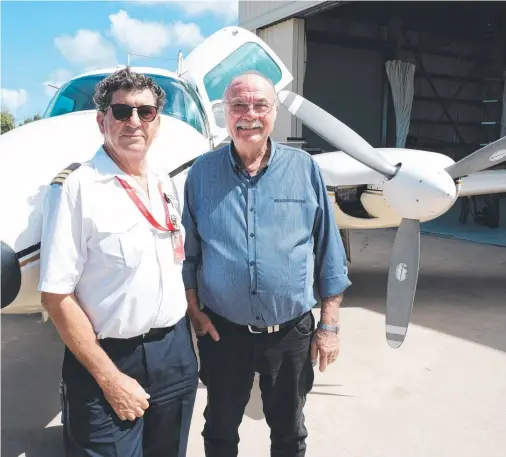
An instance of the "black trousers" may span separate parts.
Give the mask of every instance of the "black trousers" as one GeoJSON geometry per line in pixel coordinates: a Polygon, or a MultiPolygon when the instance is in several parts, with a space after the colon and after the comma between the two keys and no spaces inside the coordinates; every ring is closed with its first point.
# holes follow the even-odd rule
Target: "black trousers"
{"type": "Polygon", "coordinates": [[[187,318],[183,318],[171,331],[163,333],[153,339],[101,340],[101,345],[121,372],[134,378],[150,395],[148,401],[150,405],[143,416],[133,421],[121,421],[105,398],[102,391],[94,379],[69,350],[65,351],[61,389],[62,399],[62,420],[64,427],[64,441],[67,457],[185,457],[198,380],[197,362],[187,318]]]}
{"type": "Polygon", "coordinates": [[[271,457],[305,457],[307,432],[304,422],[303,408],[308,394],[313,386],[314,374],[310,352],[312,337],[315,325],[313,314],[308,312],[291,328],[283,329],[278,332],[261,334],[251,334],[247,327],[235,325],[204,308],[221,336],[217,343],[208,334],[198,338],[199,355],[201,364],[199,376],[202,382],[207,388],[207,405],[204,412],[205,424],[202,434],[204,439],[206,457],[236,457],[238,453],[239,436],[238,432],[250,394],[256,371],[260,376],[260,386],[265,417],[271,432],[271,457]]]}

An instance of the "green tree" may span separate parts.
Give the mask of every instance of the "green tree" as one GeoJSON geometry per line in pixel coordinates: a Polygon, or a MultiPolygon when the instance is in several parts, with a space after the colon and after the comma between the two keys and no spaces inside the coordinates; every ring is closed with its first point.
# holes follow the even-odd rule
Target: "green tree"
{"type": "Polygon", "coordinates": [[[15,123],[13,115],[7,111],[2,111],[1,114],[1,134],[3,134],[15,128],[15,123]]]}
{"type": "Polygon", "coordinates": [[[32,117],[30,117],[26,118],[22,123],[19,124],[22,125],[27,124],[41,119],[41,116],[38,114],[37,114],[32,117]]]}

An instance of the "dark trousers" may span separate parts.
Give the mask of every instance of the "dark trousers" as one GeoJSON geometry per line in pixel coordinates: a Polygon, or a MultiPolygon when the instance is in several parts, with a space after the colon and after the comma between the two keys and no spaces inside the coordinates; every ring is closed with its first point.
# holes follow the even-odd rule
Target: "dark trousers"
{"type": "Polygon", "coordinates": [[[199,355],[201,364],[199,377],[207,389],[207,405],[204,412],[205,424],[202,434],[204,439],[206,457],[236,457],[238,453],[239,436],[238,432],[250,394],[256,371],[260,376],[260,386],[265,417],[271,432],[271,457],[305,457],[307,432],[304,422],[303,408],[308,394],[313,386],[314,374],[310,353],[314,321],[312,313],[305,314],[295,326],[274,333],[254,334],[249,332],[248,327],[238,326],[229,322],[205,309],[220,335],[220,340],[216,342],[208,335],[198,338],[199,355]]]}
{"type": "Polygon", "coordinates": [[[140,338],[125,340],[103,339],[100,344],[121,372],[137,380],[150,395],[148,408],[142,417],[134,421],[120,420],[104,396],[103,392],[93,378],[67,348],[63,363],[62,396],[62,417],[66,455],[70,457],[185,457],[198,380],[197,363],[188,321],[185,317],[170,332],[164,332],[153,339],[140,338]]]}

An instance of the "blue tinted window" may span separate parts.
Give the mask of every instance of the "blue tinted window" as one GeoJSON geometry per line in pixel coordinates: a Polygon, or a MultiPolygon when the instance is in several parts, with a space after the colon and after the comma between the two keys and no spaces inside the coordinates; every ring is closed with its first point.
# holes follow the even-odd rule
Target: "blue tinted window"
{"type": "Polygon", "coordinates": [[[275,85],[279,82],[282,76],[281,70],[268,54],[257,43],[247,43],[237,49],[218,65],[211,70],[204,78],[204,84],[209,97],[210,102],[221,100],[226,87],[232,78],[246,71],[255,70],[263,74],[270,79],[275,85]]]}
{"type": "MultiPolygon", "coordinates": [[[[166,94],[166,103],[162,113],[186,122],[202,134],[206,135],[206,131],[202,108],[198,99],[191,88],[172,78],[164,76],[154,75],[149,75],[155,82],[163,88],[166,94]]],[[[64,85],[55,95],[51,101],[43,117],[52,117],[73,112],[87,110],[95,110],[93,99],[96,84],[108,75],[91,75],[71,81],[64,85]]]]}

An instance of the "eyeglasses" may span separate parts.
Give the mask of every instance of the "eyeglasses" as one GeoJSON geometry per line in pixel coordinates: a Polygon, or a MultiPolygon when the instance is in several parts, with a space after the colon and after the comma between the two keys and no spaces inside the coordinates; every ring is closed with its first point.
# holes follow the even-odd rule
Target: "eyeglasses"
{"type": "Polygon", "coordinates": [[[132,115],[135,108],[139,117],[142,121],[151,122],[155,119],[158,111],[157,107],[149,105],[144,105],[136,107],[133,107],[127,104],[110,104],[113,116],[116,120],[121,121],[125,121],[129,119],[132,115]]]}
{"type": "Polygon", "coordinates": [[[238,102],[226,102],[229,106],[232,112],[242,115],[246,114],[249,110],[250,106],[252,106],[255,113],[260,115],[264,115],[270,112],[275,103],[263,102],[252,103],[247,103],[236,101],[238,102]]]}

